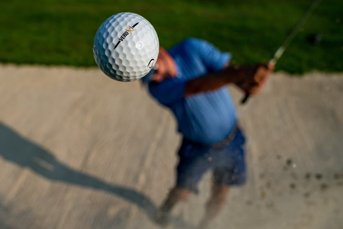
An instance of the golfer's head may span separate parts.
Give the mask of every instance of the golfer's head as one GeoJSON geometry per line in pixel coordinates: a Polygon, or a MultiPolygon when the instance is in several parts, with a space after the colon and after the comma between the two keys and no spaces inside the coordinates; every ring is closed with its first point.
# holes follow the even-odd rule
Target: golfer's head
{"type": "Polygon", "coordinates": [[[172,57],[164,48],[160,47],[159,51],[159,55],[155,66],[156,70],[152,70],[149,74],[142,79],[143,83],[147,84],[151,81],[156,82],[160,82],[168,78],[172,78],[176,77],[177,73],[177,69],[173,58],[172,57]]]}
{"type": "Polygon", "coordinates": [[[176,68],[174,60],[171,56],[164,48],[160,47],[159,51],[159,55],[157,60],[156,62],[157,68],[158,66],[157,71],[155,75],[152,79],[152,81],[159,82],[160,82],[167,78],[172,78],[176,76],[176,68]]]}

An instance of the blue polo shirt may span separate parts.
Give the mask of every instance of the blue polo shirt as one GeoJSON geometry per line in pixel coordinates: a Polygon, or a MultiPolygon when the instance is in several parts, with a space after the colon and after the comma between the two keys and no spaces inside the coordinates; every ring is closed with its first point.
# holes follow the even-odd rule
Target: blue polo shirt
{"type": "Polygon", "coordinates": [[[237,117],[233,101],[226,87],[221,88],[210,92],[202,93],[187,97],[184,96],[185,92],[185,86],[187,81],[204,75],[213,72],[220,71],[229,61],[232,56],[228,53],[221,52],[208,42],[203,40],[192,38],[188,38],[167,51],[175,60],[178,74],[176,78],[166,79],[159,83],[152,82],[148,85],[150,94],[161,104],[171,110],[176,117],[178,125],[178,130],[184,137],[197,142],[205,144],[213,144],[222,140],[229,135],[237,121],[237,117]]]}

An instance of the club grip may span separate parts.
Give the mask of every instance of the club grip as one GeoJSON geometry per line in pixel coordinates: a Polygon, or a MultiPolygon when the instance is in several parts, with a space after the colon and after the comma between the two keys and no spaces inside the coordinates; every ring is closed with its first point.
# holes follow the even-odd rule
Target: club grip
{"type": "Polygon", "coordinates": [[[244,97],[241,101],[241,104],[245,104],[248,100],[250,96],[250,94],[246,93],[244,97]]]}

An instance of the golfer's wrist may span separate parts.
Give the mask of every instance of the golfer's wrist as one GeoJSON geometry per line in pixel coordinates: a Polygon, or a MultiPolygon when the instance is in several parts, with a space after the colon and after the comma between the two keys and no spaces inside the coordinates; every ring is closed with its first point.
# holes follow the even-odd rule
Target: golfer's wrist
{"type": "Polygon", "coordinates": [[[243,82],[244,81],[246,77],[245,78],[245,73],[241,67],[237,65],[229,65],[226,70],[226,74],[225,75],[228,83],[238,84],[243,82]]]}

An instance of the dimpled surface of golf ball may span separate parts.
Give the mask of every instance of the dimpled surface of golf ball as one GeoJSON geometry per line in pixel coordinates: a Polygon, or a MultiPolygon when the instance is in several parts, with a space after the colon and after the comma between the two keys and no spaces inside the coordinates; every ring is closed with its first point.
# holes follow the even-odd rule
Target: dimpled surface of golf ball
{"type": "Polygon", "coordinates": [[[149,23],[150,22],[138,14],[130,13],[121,13],[113,15],[109,18],[101,25],[96,33],[93,45],[93,52],[95,60],[100,69],[108,76],[115,80],[127,82],[137,80],[143,77],[154,67],[159,51],[159,42],[157,34],[153,26],[149,23]]]}

